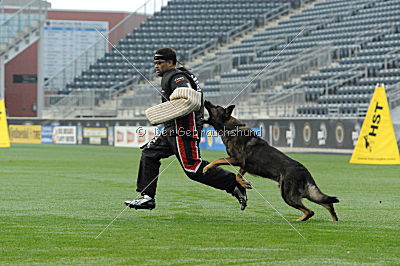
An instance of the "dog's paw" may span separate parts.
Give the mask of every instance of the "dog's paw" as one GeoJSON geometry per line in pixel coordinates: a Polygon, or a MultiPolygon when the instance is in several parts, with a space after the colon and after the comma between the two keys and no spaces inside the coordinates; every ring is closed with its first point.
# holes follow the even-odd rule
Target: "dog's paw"
{"type": "Polygon", "coordinates": [[[253,188],[250,182],[247,182],[246,187],[248,189],[252,189],[253,188]]]}
{"type": "Polygon", "coordinates": [[[250,182],[246,181],[245,181],[239,185],[241,185],[241,186],[247,189],[252,189],[252,186],[250,182]]]}
{"type": "Polygon", "coordinates": [[[237,183],[238,183],[244,188],[248,189],[252,189],[252,187],[251,183],[247,181],[247,180],[240,176],[236,176],[236,179],[237,183]]]}
{"type": "Polygon", "coordinates": [[[212,166],[209,164],[207,165],[203,168],[203,174],[205,174],[212,166]]]}

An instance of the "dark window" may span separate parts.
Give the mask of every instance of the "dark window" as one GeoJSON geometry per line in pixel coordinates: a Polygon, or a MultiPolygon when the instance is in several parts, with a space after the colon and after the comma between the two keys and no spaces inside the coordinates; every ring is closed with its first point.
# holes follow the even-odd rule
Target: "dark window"
{"type": "Polygon", "coordinates": [[[13,83],[37,83],[37,75],[35,74],[24,74],[20,75],[13,75],[13,83]]]}

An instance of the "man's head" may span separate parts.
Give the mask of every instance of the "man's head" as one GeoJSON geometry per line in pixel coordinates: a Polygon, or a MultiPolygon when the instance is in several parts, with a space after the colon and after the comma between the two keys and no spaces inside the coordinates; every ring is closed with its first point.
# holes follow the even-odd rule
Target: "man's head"
{"type": "Polygon", "coordinates": [[[176,56],[176,52],[171,48],[160,48],[155,52],[154,59],[155,69],[158,76],[161,76],[167,71],[175,68],[177,60],[176,56]]]}

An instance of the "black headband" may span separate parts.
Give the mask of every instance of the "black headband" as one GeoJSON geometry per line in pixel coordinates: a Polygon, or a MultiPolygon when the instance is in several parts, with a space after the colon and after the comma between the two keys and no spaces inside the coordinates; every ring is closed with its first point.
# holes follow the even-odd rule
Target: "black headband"
{"type": "Polygon", "coordinates": [[[167,61],[172,60],[172,61],[176,60],[176,57],[172,56],[168,57],[170,56],[160,55],[155,55],[154,58],[154,60],[163,60],[167,61]]]}

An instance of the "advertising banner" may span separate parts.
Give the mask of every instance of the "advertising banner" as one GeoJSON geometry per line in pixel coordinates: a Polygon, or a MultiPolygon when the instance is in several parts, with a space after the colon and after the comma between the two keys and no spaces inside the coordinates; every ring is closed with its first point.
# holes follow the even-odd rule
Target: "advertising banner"
{"type": "Polygon", "coordinates": [[[273,147],[292,147],[330,149],[341,149],[346,150],[353,149],[357,141],[360,132],[362,121],[361,119],[350,118],[346,119],[311,119],[304,118],[300,119],[278,119],[245,121],[249,126],[261,128],[261,137],[268,141],[273,147]]]}
{"type": "Polygon", "coordinates": [[[116,147],[140,147],[148,142],[156,135],[157,131],[157,127],[145,127],[137,126],[133,127],[115,126],[114,129],[114,142],[116,147]]]}
{"type": "Polygon", "coordinates": [[[107,128],[108,132],[108,145],[113,146],[114,144],[114,129],[113,127],[109,127],[107,128]]]}
{"type": "Polygon", "coordinates": [[[41,135],[42,139],[41,143],[46,144],[77,144],[76,127],[74,126],[59,126],[45,125],[47,126],[42,126],[41,135]]]}
{"type": "Polygon", "coordinates": [[[46,126],[42,126],[42,144],[54,144],[53,137],[53,132],[54,126],[48,125],[44,125],[46,126]]]}
{"type": "Polygon", "coordinates": [[[9,128],[10,142],[13,143],[18,143],[37,144],[41,144],[41,125],[10,125],[9,128]]]}
{"type": "Polygon", "coordinates": [[[56,144],[77,144],[76,127],[74,126],[54,126],[53,131],[53,143],[56,144]]]}
{"type": "Polygon", "coordinates": [[[84,127],[83,130],[83,135],[82,144],[101,145],[108,145],[108,131],[106,127],[84,127]]]}
{"type": "MultiPolygon", "coordinates": [[[[212,127],[207,127],[202,130],[202,132],[200,144],[200,149],[203,150],[217,150],[222,151],[226,150],[226,148],[222,140],[222,139],[212,127]]],[[[262,133],[262,128],[252,128],[253,132],[254,130],[258,136],[262,137],[263,131],[262,133]]],[[[240,133],[240,131],[238,131],[238,136],[240,133]]]]}

